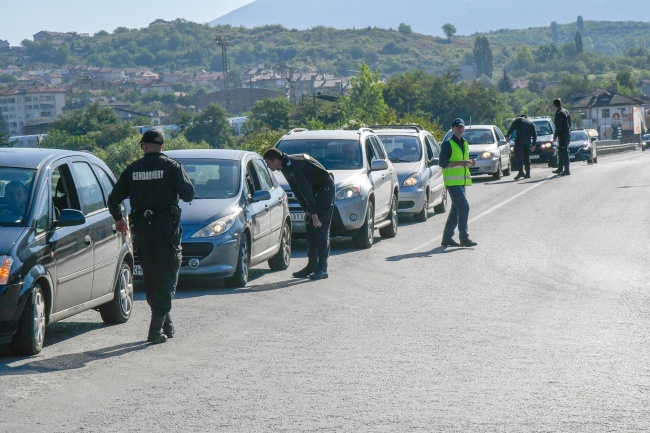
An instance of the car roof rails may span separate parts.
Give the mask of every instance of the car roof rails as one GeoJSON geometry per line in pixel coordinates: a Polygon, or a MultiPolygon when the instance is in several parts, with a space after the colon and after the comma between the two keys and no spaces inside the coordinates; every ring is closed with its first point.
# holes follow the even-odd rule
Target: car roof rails
{"type": "Polygon", "coordinates": [[[388,124],[386,125],[371,125],[370,127],[373,129],[414,129],[417,131],[421,131],[425,128],[420,125],[416,124],[396,125],[388,124]]]}
{"type": "Polygon", "coordinates": [[[374,132],[372,128],[373,127],[362,127],[358,129],[358,131],[359,133],[364,132],[374,132]]]}
{"type": "Polygon", "coordinates": [[[308,129],[306,128],[294,128],[290,130],[286,135],[290,135],[294,133],[308,131],[308,129]]]}

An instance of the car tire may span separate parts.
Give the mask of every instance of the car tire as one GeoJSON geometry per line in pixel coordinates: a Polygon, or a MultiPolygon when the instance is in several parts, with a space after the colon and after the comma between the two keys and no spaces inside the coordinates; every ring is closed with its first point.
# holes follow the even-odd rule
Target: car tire
{"type": "Polygon", "coordinates": [[[391,205],[388,217],[390,221],[389,225],[379,229],[379,233],[382,238],[393,238],[397,235],[398,225],[398,213],[397,209],[398,205],[398,199],[397,194],[393,194],[391,202],[391,205]]]}
{"type": "Polygon", "coordinates": [[[510,176],[511,174],[511,165],[510,161],[508,161],[508,165],[506,169],[504,170],[503,171],[503,175],[506,176],[510,176]]]}
{"type": "Polygon", "coordinates": [[[559,164],[559,156],[556,154],[553,158],[549,159],[548,163],[548,167],[553,168],[557,168],[559,164]]]}
{"type": "Polygon", "coordinates": [[[289,222],[285,222],[282,230],[280,242],[280,250],[272,257],[268,261],[269,268],[272,270],[287,270],[290,264],[291,252],[291,227],[289,222]]]}
{"type": "Polygon", "coordinates": [[[244,232],[241,237],[237,264],[235,273],[231,276],[226,278],[225,282],[228,287],[239,288],[245,287],[248,281],[248,276],[250,260],[249,245],[248,235],[244,232]]]}
{"type": "Polygon", "coordinates": [[[424,196],[424,200],[423,209],[418,213],[414,215],[414,220],[418,222],[426,222],[428,218],[429,196],[429,191],[428,188],[425,192],[424,196]]]}
{"type": "Polygon", "coordinates": [[[20,318],[17,331],[13,337],[11,344],[11,348],[13,352],[19,355],[34,355],[39,353],[43,347],[46,322],[46,305],[44,295],[41,287],[39,283],[35,283],[31,289],[26,303],[20,318]]]}
{"type": "Polygon", "coordinates": [[[597,163],[598,161],[598,157],[597,156],[593,158],[593,163],[597,163]]]}
{"type": "Polygon", "coordinates": [[[364,223],[354,236],[353,238],[353,242],[356,247],[363,249],[367,249],[371,248],[374,242],[374,206],[372,202],[368,200],[368,204],[364,223]]]}
{"type": "Polygon", "coordinates": [[[517,170],[518,168],[516,161],[512,160],[511,159],[510,164],[511,170],[517,170]]]}
{"type": "Polygon", "coordinates": [[[108,324],[118,324],[128,322],[133,308],[133,279],[131,269],[127,263],[122,262],[114,290],[114,298],[107,303],[100,306],[99,310],[102,320],[108,324]]]}
{"type": "Polygon", "coordinates": [[[434,212],[437,214],[441,214],[446,212],[448,198],[448,194],[446,186],[443,191],[442,199],[441,203],[435,206],[434,207],[434,212]]]}
{"type": "Polygon", "coordinates": [[[499,161],[497,169],[497,170],[492,176],[494,180],[500,180],[502,177],[502,167],[500,159],[499,161]]]}

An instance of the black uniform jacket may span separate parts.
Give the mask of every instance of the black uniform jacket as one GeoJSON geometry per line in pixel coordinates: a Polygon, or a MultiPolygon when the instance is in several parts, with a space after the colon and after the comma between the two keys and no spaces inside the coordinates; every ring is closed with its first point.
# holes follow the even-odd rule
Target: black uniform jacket
{"type": "Polygon", "coordinates": [[[510,137],[514,131],[516,131],[515,142],[518,145],[528,145],[532,144],[535,145],[537,140],[537,135],[535,127],[533,123],[529,120],[525,118],[517,117],[512,123],[507,133],[507,136],[510,137]]]}
{"type": "Polygon", "coordinates": [[[286,155],[283,159],[283,165],[282,172],[296,198],[304,210],[312,214],[317,214],[327,211],[332,202],[322,203],[323,200],[317,200],[317,196],[321,196],[324,191],[334,188],[334,184],[329,172],[316,160],[308,155],[286,155]]]}
{"type": "Polygon", "coordinates": [[[563,108],[559,108],[556,112],[555,117],[555,133],[554,138],[561,138],[568,142],[570,138],[570,130],[572,125],[571,116],[567,110],[563,108]]]}
{"type": "Polygon", "coordinates": [[[108,198],[108,204],[109,210],[114,219],[118,220],[122,218],[119,208],[120,203],[129,196],[132,210],[139,213],[148,210],[157,211],[170,210],[172,205],[177,205],[179,198],[186,202],[192,201],[194,194],[194,187],[180,164],[162,153],[147,153],[140,159],[129,165],[123,172],[108,198]]]}

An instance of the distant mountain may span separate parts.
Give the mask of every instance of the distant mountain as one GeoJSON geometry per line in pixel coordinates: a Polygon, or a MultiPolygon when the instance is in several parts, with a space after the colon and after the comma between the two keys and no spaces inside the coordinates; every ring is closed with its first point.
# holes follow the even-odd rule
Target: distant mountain
{"type": "Polygon", "coordinates": [[[506,29],[523,29],[531,27],[549,26],[553,21],[562,24],[573,22],[580,16],[586,21],[648,21],[649,0],[628,0],[623,2],[608,0],[573,0],[561,2],[542,0],[533,1],[525,0],[466,0],[456,1],[424,0],[334,0],[316,1],[294,0],[257,0],[210,22],[211,25],[222,25],[243,26],[248,28],[279,23],[289,29],[293,28],[303,30],[318,26],[332,27],[342,29],[372,27],[397,29],[400,23],[409,24],[414,32],[434,36],[444,36],[441,28],[446,22],[456,26],[458,36],[506,29]]]}

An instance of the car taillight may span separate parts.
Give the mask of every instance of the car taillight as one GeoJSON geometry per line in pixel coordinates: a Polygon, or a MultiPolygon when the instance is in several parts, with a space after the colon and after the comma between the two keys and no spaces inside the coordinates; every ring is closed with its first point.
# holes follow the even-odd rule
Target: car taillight
{"type": "Polygon", "coordinates": [[[0,285],[7,285],[13,261],[12,257],[5,256],[0,256],[0,285]]]}

